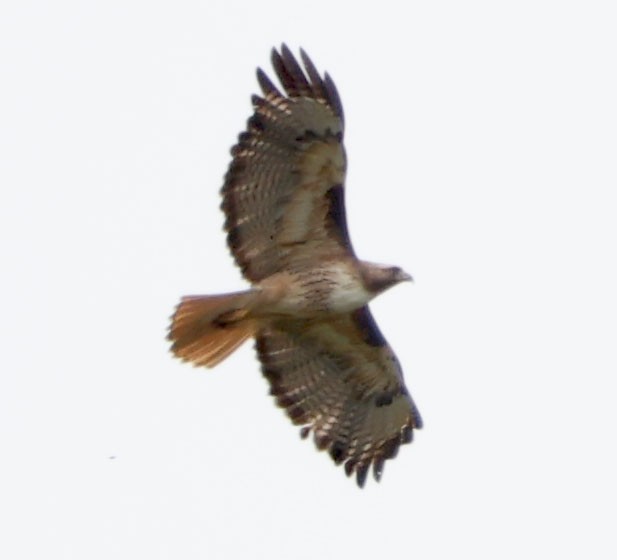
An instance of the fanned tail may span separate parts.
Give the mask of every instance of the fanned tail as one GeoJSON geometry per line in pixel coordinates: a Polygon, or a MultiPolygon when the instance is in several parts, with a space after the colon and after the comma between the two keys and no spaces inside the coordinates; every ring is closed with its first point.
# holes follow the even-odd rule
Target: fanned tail
{"type": "Polygon", "coordinates": [[[171,351],[179,358],[199,366],[213,367],[226,358],[248,338],[254,335],[256,328],[256,321],[250,317],[250,311],[255,300],[256,292],[249,291],[229,294],[209,296],[187,296],[183,297],[172,318],[168,339],[172,342],[171,351]]]}

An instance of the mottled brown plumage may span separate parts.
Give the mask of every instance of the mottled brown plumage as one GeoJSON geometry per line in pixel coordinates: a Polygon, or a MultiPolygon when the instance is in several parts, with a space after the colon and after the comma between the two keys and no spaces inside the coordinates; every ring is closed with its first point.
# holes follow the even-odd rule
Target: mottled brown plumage
{"type": "Polygon", "coordinates": [[[380,479],[385,460],[395,456],[400,445],[412,440],[413,430],[421,427],[422,420],[405,386],[399,362],[375,323],[367,304],[373,297],[410,277],[399,268],[372,264],[356,258],[347,229],[344,201],[346,158],[343,145],[344,119],[339,95],[328,73],[322,78],[307,55],[301,50],[303,69],[284,44],[279,52],[272,50],[272,64],[283,89],[282,93],[260,68],[257,77],[263,96],[253,96],[254,113],[232,151],[232,159],[222,190],[228,246],[252,288],[242,293],[184,297],[173,315],[169,336],[174,354],[184,360],[211,367],[223,360],[249,337],[254,336],[262,369],[271,386],[271,392],[295,424],[301,425],[304,438],[312,431],[317,448],[326,449],[337,464],[344,464],[347,475],[354,473],[361,487],[372,464],[375,479],[380,479]]]}

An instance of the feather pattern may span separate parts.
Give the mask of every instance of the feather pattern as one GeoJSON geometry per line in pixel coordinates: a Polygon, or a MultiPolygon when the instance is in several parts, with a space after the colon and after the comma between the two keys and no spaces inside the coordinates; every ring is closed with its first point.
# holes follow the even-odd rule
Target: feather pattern
{"type": "Polygon", "coordinates": [[[344,236],[332,238],[324,227],[331,214],[331,202],[326,195],[334,189],[340,191],[336,204],[341,207],[337,212],[339,219],[345,215],[342,188],[345,179],[346,159],[343,144],[343,120],[340,99],[333,82],[321,78],[306,53],[302,57],[306,74],[287,47],[283,46],[280,54],[273,49],[272,64],[287,96],[281,93],[261,69],[256,74],[265,97],[253,96],[254,114],[247,123],[247,131],[241,134],[238,142],[232,149],[233,160],[225,178],[222,207],[227,217],[225,224],[230,249],[245,276],[255,283],[282,269],[292,268],[304,260],[304,255],[337,258],[352,251],[345,225],[342,229],[344,236]]]}
{"type": "Polygon", "coordinates": [[[347,475],[356,473],[358,483],[362,486],[368,469],[372,464],[376,479],[380,478],[385,460],[395,456],[400,444],[411,441],[413,429],[421,428],[422,423],[420,415],[404,385],[398,360],[376,326],[367,306],[357,312],[339,317],[335,320],[308,322],[287,320],[275,322],[258,332],[256,346],[264,374],[269,381],[278,405],[284,407],[293,422],[303,426],[304,437],[312,430],[317,448],[326,449],[337,464],[344,463],[347,475]]]}

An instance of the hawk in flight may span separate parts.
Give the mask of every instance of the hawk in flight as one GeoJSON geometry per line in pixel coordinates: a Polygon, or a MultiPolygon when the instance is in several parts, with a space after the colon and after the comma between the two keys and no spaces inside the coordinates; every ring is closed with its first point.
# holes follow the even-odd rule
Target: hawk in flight
{"type": "Polygon", "coordinates": [[[343,144],[344,122],[342,105],[336,87],[327,73],[322,77],[304,51],[300,51],[303,68],[284,44],[279,52],[273,48],[272,63],[282,89],[277,88],[260,68],[256,74],[263,95],[251,97],[255,112],[231,152],[233,157],[222,190],[228,246],[251,288],[240,293],[183,297],[173,316],[168,337],[175,356],[198,366],[214,367],[250,337],[255,337],[257,354],[276,401],[307,437],[311,431],[318,449],[327,449],[332,459],[363,486],[370,466],[379,481],[386,460],[395,456],[400,445],[412,441],[413,430],[422,427],[421,417],[405,386],[399,362],[375,322],[367,304],[377,295],[411,277],[399,268],[358,260],[352,247],[347,228],[344,201],[346,158],[343,144]]]}

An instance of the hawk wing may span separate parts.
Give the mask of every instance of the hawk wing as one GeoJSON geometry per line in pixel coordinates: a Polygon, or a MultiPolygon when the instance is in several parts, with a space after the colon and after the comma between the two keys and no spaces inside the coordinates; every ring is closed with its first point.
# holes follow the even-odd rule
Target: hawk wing
{"type": "Polygon", "coordinates": [[[312,429],[317,448],[326,449],[337,464],[344,463],[346,472],[349,476],[355,471],[358,484],[363,487],[370,464],[378,481],[383,471],[384,461],[395,456],[400,444],[412,441],[413,429],[421,428],[422,420],[404,384],[398,360],[376,325],[367,305],[350,314],[323,321],[280,320],[261,330],[256,337],[256,345],[263,372],[270,384],[278,405],[284,407],[293,422],[304,426],[301,432],[304,438],[312,429]]]}
{"type": "Polygon", "coordinates": [[[272,64],[286,94],[280,92],[260,68],[256,74],[264,96],[253,96],[254,113],[232,151],[233,159],[225,178],[222,207],[226,215],[225,229],[228,233],[227,241],[231,251],[246,278],[255,283],[281,270],[303,267],[319,261],[353,254],[346,226],[343,192],[346,164],[343,143],[343,111],[335,85],[327,74],[322,78],[307,55],[301,50],[304,71],[284,44],[280,53],[272,49],[272,64]]]}

